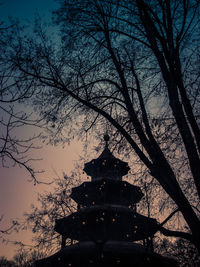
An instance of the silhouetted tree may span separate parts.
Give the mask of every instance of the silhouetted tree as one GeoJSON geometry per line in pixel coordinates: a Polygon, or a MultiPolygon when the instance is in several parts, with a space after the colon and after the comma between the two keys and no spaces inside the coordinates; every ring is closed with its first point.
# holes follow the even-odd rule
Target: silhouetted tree
{"type": "Polygon", "coordinates": [[[17,265],[12,261],[7,260],[6,257],[0,257],[0,267],[17,267],[17,265]]]}
{"type": "Polygon", "coordinates": [[[35,267],[35,261],[44,257],[45,257],[45,254],[40,251],[35,249],[31,250],[20,249],[15,255],[13,258],[13,260],[15,263],[17,267],[35,267]]]}
{"type": "MultiPolygon", "coordinates": [[[[65,174],[64,173],[62,179],[58,175],[54,180],[54,184],[51,184],[51,192],[44,192],[38,195],[38,204],[32,204],[30,210],[24,214],[24,221],[22,218],[19,225],[18,222],[15,228],[16,232],[27,230],[32,231],[33,234],[32,243],[29,245],[17,241],[13,242],[19,249],[13,258],[14,266],[19,267],[34,267],[35,261],[50,255],[54,252],[60,249],[61,240],[61,236],[54,231],[55,219],[62,218],[68,214],[68,215],[76,210],[76,205],[72,199],[69,196],[71,192],[71,188],[80,183],[80,173],[77,169],[77,171],[71,173],[70,177],[65,174]]],[[[71,244],[73,240],[68,239],[66,244],[71,244]]]]}
{"type": "Polygon", "coordinates": [[[21,107],[20,104],[31,97],[34,93],[31,88],[31,84],[27,82],[25,91],[20,82],[24,80],[23,76],[17,79],[15,78],[16,72],[11,68],[9,68],[9,62],[4,57],[5,53],[6,55],[7,44],[4,38],[8,31],[12,32],[15,26],[14,22],[7,27],[2,23],[0,23],[0,70],[0,129],[0,159],[2,167],[17,166],[22,167],[27,170],[32,179],[35,183],[38,182],[36,178],[37,171],[31,166],[31,162],[36,159],[31,158],[29,154],[32,150],[40,148],[33,143],[39,138],[39,134],[31,135],[31,137],[22,137],[22,132],[24,132],[27,127],[31,128],[33,126],[41,127],[43,126],[37,118],[33,117],[31,113],[28,110],[24,111],[25,107],[21,107]]]}
{"type": "MultiPolygon", "coordinates": [[[[6,236],[12,233],[12,231],[17,231],[19,224],[17,220],[11,220],[10,225],[7,227],[3,227],[0,225],[0,239],[1,242],[6,242],[6,236]]],[[[5,216],[1,215],[0,218],[0,223],[1,225],[2,220],[3,222],[3,217],[5,216]]]]}
{"type": "MultiPolygon", "coordinates": [[[[167,220],[160,224],[160,231],[165,235],[185,238],[194,243],[200,252],[200,232],[199,209],[200,185],[199,175],[200,171],[200,137],[198,124],[199,96],[199,39],[199,11],[200,5],[199,1],[137,0],[132,1],[126,0],[72,0],[60,1],[60,8],[54,13],[56,22],[61,28],[61,35],[53,40],[45,34],[41,26],[37,23],[34,37],[28,36],[16,29],[14,38],[8,37],[7,42],[9,48],[4,59],[9,58],[10,67],[15,73],[15,79],[20,81],[20,90],[33,90],[37,97],[34,102],[41,114],[54,130],[54,141],[61,139],[63,133],[66,142],[77,133],[89,132],[94,129],[98,132],[101,127],[107,128],[114,136],[113,145],[124,151],[128,154],[134,152],[137,157],[149,173],[160,185],[173,202],[176,208],[182,215],[189,228],[189,232],[170,230],[163,227],[167,220]]],[[[169,218],[176,213],[172,212],[169,218]]]]}
{"type": "MultiPolygon", "coordinates": [[[[34,235],[32,240],[33,244],[32,243],[33,248],[37,249],[41,252],[45,253],[48,255],[52,254],[60,248],[61,240],[61,236],[54,231],[55,220],[62,218],[70,214],[75,211],[77,207],[73,200],[69,197],[71,192],[71,188],[75,186],[75,184],[80,183],[80,178],[77,177],[77,172],[72,174],[70,177],[64,174],[62,178],[58,177],[54,179],[54,185],[50,186],[54,188],[49,192],[42,193],[38,195],[38,202],[36,205],[32,204],[30,211],[27,211],[24,215],[24,221],[19,228],[27,228],[31,230],[34,235]]],[[[71,244],[72,240],[67,240],[67,243],[71,244]]]]}
{"type": "Polygon", "coordinates": [[[193,244],[187,240],[181,239],[174,240],[170,242],[170,241],[164,238],[156,249],[158,252],[167,256],[171,256],[175,257],[177,261],[181,267],[191,266],[198,267],[200,263],[200,258],[197,250],[193,244]]]}

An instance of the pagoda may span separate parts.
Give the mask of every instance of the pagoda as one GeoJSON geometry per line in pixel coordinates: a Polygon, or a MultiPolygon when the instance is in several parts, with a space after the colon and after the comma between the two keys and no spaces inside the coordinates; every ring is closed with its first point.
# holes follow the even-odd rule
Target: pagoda
{"type": "Polygon", "coordinates": [[[64,218],[56,220],[55,226],[54,230],[62,236],[61,250],[49,257],[36,262],[36,267],[65,267],[69,266],[73,267],[107,267],[118,266],[129,267],[168,266],[172,267],[177,265],[173,259],[167,258],[153,252],[149,245],[149,241],[160,228],[156,220],[137,213],[136,206],[143,196],[140,188],[122,180],[122,177],[127,174],[130,169],[127,163],[115,157],[108,148],[109,135],[104,135],[105,144],[105,148],[99,157],[85,164],[84,170],[88,176],[91,176],[91,182],[83,182],[80,186],[73,188],[70,196],[77,204],[77,211],[64,218]],[[72,245],[65,245],[67,238],[73,240],[72,245]],[[143,241],[141,244],[137,241],[143,241]]]}

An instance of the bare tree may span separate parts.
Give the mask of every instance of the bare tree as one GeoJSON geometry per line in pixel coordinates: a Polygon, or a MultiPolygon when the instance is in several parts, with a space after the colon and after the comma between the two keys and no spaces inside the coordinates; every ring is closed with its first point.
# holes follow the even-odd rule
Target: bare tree
{"type": "MultiPolygon", "coordinates": [[[[96,0],[72,1],[60,1],[61,8],[54,12],[57,24],[61,26],[61,39],[50,40],[38,23],[34,38],[27,37],[17,29],[15,33],[15,38],[6,40],[10,50],[5,55],[9,58],[10,66],[16,73],[16,79],[20,81],[21,88],[35,91],[37,96],[34,102],[40,113],[54,129],[54,134],[53,138],[62,139],[62,134],[68,134],[66,141],[78,133],[97,131],[107,123],[107,130],[112,132],[115,138],[112,145],[129,153],[133,152],[149,173],[159,184],[173,202],[176,208],[182,215],[189,228],[188,232],[171,230],[164,228],[165,220],[160,225],[160,231],[165,235],[185,238],[194,243],[200,252],[200,232],[199,209],[200,185],[199,175],[200,171],[200,163],[199,154],[200,146],[198,122],[199,98],[199,26],[199,1],[179,1],[153,0],[149,1],[137,0],[133,1],[125,0],[96,0]]],[[[172,218],[173,213],[167,217],[172,218]]]]}
{"type": "Polygon", "coordinates": [[[178,239],[174,242],[170,242],[170,241],[164,238],[159,245],[159,249],[158,250],[156,249],[158,252],[167,256],[174,256],[181,267],[192,266],[196,267],[199,266],[200,260],[200,258],[196,249],[193,244],[183,239],[178,239]]]}
{"type": "Polygon", "coordinates": [[[2,112],[0,123],[1,127],[0,146],[0,153],[1,165],[6,168],[10,166],[10,165],[15,166],[17,165],[26,169],[32,179],[36,184],[38,181],[35,175],[41,171],[37,171],[33,168],[31,163],[36,159],[30,157],[29,154],[32,149],[39,149],[40,147],[34,144],[34,143],[39,136],[38,134],[34,136],[27,138],[21,138],[17,136],[17,131],[19,128],[24,129],[27,124],[29,120],[27,115],[23,112],[13,113],[14,107],[12,106],[8,107],[7,109],[1,106],[0,109],[2,112]]]}
{"type": "Polygon", "coordinates": [[[35,249],[35,250],[30,251],[23,249],[21,249],[14,255],[13,260],[17,267],[35,267],[35,261],[44,257],[45,257],[45,254],[40,251],[35,249]]]}
{"type": "MultiPolygon", "coordinates": [[[[16,166],[22,167],[27,170],[32,180],[37,184],[36,174],[40,171],[37,171],[33,168],[31,163],[35,160],[29,156],[30,151],[35,149],[39,149],[39,146],[35,145],[36,140],[39,138],[40,134],[36,134],[29,137],[23,137],[23,134],[26,130],[28,126],[33,127],[37,125],[37,127],[42,127],[42,125],[38,119],[29,111],[28,107],[23,106],[22,103],[29,99],[33,95],[33,91],[27,82],[25,91],[21,86],[20,79],[16,79],[15,74],[12,69],[9,68],[9,61],[2,56],[7,53],[6,52],[7,46],[4,38],[5,34],[9,31],[13,31],[14,23],[7,27],[1,23],[0,33],[1,37],[0,44],[0,54],[1,52],[0,61],[0,129],[1,127],[0,136],[0,159],[2,167],[16,166]]],[[[20,78],[23,80],[23,77],[20,78]]]]}
{"type": "MultiPolygon", "coordinates": [[[[16,246],[20,247],[19,251],[22,251],[30,256],[33,251],[38,251],[44,255],[48,255],[53,253],[60,249],[61,240],[61,236],[54,231],[55,220],[61,218],[70,214],[76,210],[77,206],[75,202],[70,198],[71,188],[75,186],[75,184],[80,183],[80,177],[76,177],[81,173],[77,171],[68,176],[64,173],[62,179],[57,175],[51,188],[51,192],[45,192],[38,195],[38,204],[32,204],[30,210],[25,213],[23,218],[18,226],[17,231],[29,230],[33,232],[33,236],[31,245],[24,244],[23,242],[13,242],[16,246]]],[[[70,239],[66,240],[66,244],[70,244],[74,241],[70,239]]]]}
{"type": "Polygon", "coordinates": [[[0,266],[3,267],[16,267],[17,265],[12,261],[7,260],[5,257],[0,257],[0,266]]]}

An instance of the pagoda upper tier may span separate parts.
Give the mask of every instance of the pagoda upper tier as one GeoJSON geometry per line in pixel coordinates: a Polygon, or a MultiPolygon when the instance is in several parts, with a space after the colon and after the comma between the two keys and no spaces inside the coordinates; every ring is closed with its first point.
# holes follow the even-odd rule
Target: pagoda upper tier
{"type": "Polygon", "coordinates": [[[106,145],[105,148],[101,154],[97,159],[93,159],[93,160],[85,164],[85,166],[84,170],[86,174],[92,177],[92,181],[94,181],[109,178],[107,179],[122,180],[122,176],[126,175],[130,169],[127,162],[125,162],[115,157],[114,156],[111,152],[108,147],[109,136],[105,134],[104,139],[106,141],[106,145]]]}
{"type": "Polygon", "coordinates": [[[124,181],[109,179],[102,179],[92,182],[83,182],[79,187],[72,188],[72,192],[70,196],[75,202],[79,204],[79,207],[86,207],[94,205],[104,204],[104,205],[108,204],[112,204],[125,205],[130,208],[133,208],[133,205],[139,202],[143,196],[143,194],[139,187],[132,185],[128,182],[124,181]]]}

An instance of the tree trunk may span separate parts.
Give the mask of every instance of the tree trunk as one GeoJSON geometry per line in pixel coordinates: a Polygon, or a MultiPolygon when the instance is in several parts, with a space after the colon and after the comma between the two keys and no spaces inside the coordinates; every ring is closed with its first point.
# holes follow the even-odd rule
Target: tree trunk
{"type": "Polygon", "coordinates": [[[190,229],[193,237],[193,242],[194,244],[197,248],[200,253],[200,221],[195,213],[192,208],[189,202],[183,193],[181,189],[171,168],[164,158],[162,160],[162,155],[158,155],[157,162],[155,162],[153,168],[151,169],[151,173],[158,181],[167,193],[177,205],[182,214],[190,229]]]}

